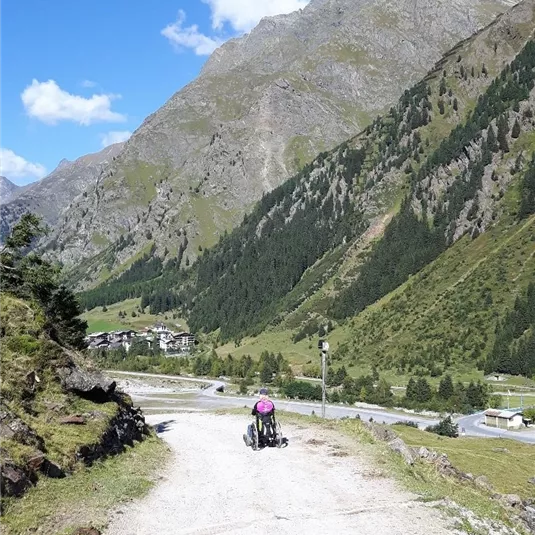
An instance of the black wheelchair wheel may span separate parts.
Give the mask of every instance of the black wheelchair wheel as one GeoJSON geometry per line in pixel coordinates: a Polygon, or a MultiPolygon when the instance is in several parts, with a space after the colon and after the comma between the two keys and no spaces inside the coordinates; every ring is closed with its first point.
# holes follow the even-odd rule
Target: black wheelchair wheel
{"type": "Polygon", "coordinates": [[[258,432],[255,425],[254,424],[251,428],[251,446],[254,451],[258,450],[259,448],[259,441],[258,432]]]}
{"type": "Polygon", "coordinates": [[[281,448],[283,444],[283,438],[281,426],[279,422],[276,422],[275,429],[275,443],[277,448],[281,448]]]}

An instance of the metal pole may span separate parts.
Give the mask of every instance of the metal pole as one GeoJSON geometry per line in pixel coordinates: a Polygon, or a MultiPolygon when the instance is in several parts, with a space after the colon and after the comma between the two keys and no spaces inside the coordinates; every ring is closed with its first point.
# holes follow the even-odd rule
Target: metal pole
{"type": "Polygon", "coordinates": [[[322,351],[322,418],[325,418],[325,413],[326,393],[326,351],[322,351]]]}

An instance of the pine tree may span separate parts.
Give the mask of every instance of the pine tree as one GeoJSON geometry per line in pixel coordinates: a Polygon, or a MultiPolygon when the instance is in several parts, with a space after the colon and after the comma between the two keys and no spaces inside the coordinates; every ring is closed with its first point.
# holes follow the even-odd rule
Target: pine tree
{"type": "Polygon", "coordinates": [[[453,109],[456,111],[458,111],[458,102],[457,98],[454,98],[453,103],[453,109]]]}
{"type": "Polygon", "coordinates": [[[441,399],[445,400],[449,400],[453,396],[454,392],[454,387],[452,378],[450,375],[446,375],[440,382],[438,391],[438,395],[441,399]]]}
{"type": "Polygon", "coordinates": [[[516,119],[511,132],[511,136],[515,139],[519,137],[521,130],[520,125],[518,121],[518,119],[516,119]]]}
{"type": "Polygon", "coordinates": [[[509,152],[509,148],[507,139],[507,135],[509,131],[509,127],[507,119],[505,115],[501,115],[498,120],[498,130],[497,137],[498,145],[500,150],[505,153],[509,152]]]}

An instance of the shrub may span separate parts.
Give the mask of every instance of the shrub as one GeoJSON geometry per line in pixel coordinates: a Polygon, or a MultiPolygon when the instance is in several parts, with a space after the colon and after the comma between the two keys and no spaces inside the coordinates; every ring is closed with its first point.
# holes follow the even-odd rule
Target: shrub
{"type": "Polygon", "coordinates": [[[458,438],[458,424],[455,424],[452,420],[450,415],[437,424],[433,426],[428,426],[425,430],[429,432],[434,433],[438,435],[453,438],[458,438]]]}

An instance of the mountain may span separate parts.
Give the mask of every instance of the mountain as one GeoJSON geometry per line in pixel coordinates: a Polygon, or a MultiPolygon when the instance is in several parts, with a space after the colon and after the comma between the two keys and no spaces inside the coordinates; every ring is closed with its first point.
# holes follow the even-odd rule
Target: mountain
{"type": "Polygon", "coordinates": [[[276,187],[322,150],[327,150],[360,131],[399,97],[403,90],[418,80],[448,48],[494,19],[510,4],[499,1],[463,0],[445,1],[312,0],[306,8],[294,13],[264,19],[247,36],[229,41],[213,53],[197,79],[174,95],[163,107],[146,119],[98,181],[87,192],[87,196],[73,201],[52,240],[62,245],[58,255],[65,265],[75,268],[70,280],[82,285],[117,274],[155,244],[154,254],[164,259],[172,258],[185,246],[184,259],[194,260],[200,249],[215,244],[222,233],[240,223],[243,216],[262,195],[276,187]],[[88,262],[80,265],[80,258],[87,258],[88,262]]]}
{"type": "Polygon", "coordinates": [[[29,185],[18,191],[17,195],[2,202],[2,208],[0,216],[0,239],[4,238],[23,213],[30,211],[42,216],[44,221],[53,228],[59,223],[62,212],[74,198],[86,191],[100,175],[103,168],[113,160],[122,149],[123,143],[118,143],[105,148],[100,152],[83,156],[72,162],[65,159],[61,161],[55,170],[43,179],[29,185]]]}
{"type": "Polygon", "coordinates": [[[190,270],[180,269],[180,257],[164,265],[148,253],[116,279],[82,296],[87,308],[142,295],[142,305],[155,313],[178,308],[189,314],[188,323],[194,331],[215,332],[219,342],[233,341],[233,356],[244,337],[262,335],[239,352],[262,345],[270,333],[300,343],[298,354],[315,354],[307,339],[329,324],[339,326],[333,334],[337,342],[333,358],[361,367],[373,364],[384,369],[439,374],[453,366],[466,370],[483,369],[488,352],[500,357],[493,348],[498,321],[505,321],[503,340],[529,347],[528,333],[508,334],[509,314],[519,314],[531,305],[514,304],[517,296],[524,296],[535,269],[535,159],[531,158],[535,149],[535,0],[524,0],[482,31],[452,48],[418,84],[404,93],[397,105],[358,135],[328,152],[322,153],[296,175],[264,197],[236,230],[221,238],[217,246],[204,252],[190,270]]]}
{"type": "Polygon", "coordinates": [[[10,200],[12,196],[14,196],[19,189],[21,188],[15,184],[5,177],[0,175],[0,204],[4,204],[10,200]]]}

